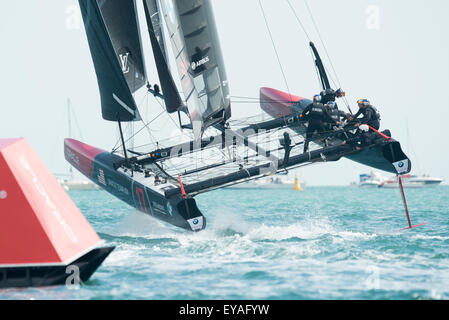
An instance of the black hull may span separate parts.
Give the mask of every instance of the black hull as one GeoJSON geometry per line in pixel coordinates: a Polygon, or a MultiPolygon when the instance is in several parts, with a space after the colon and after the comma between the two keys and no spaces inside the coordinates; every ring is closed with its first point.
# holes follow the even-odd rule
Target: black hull
{"type": "Polygon", "coordinates": [[[81,142],[70,139],[66,139],[65,144],[65,153],[66,159],[76,168],[88,178],[98,185],[104,190],[136,209],[157,219],[187,230],[196,232],[205,229],[206,225],[206,220],[196,205],[196,201],[192,198],[185,199],[179,194],[169,197],[165,197],[165,195],[144,185],[137,180],[138,172],[131,176],[130,172],[124,173],[115,169],[115,163],[124,162],[123,158],[105,151],[99,149],[95,149],[81,142]]]}
{"type": "Polygon", "coordinates": [[[79,279],[83,282],[88,280],[113,250],[116,247],[95,248],[69,265],[55,266],[40,266],[18,267],[0,267],[0,288],[13,288],[38,287],[62,285],[66,285],[67,282],[70,276],[75,274],[68,267],[72,266],[77,267],[79,271],[79,279]]]}
{"type": "MultiPolygon", "coordinates": [[[[348,155],[343,156],[353,161],[394,174],[408,174],[411,170],[411,162],[407,157],[402,150],[399,142],[393,139],[387,142],[384,138],[379,135],[378,139],[368,148],[364,147],[361,151],[348,155]]],[[[295,114],[301,114],[304,110],[313,101],[270,88],[261,88],[260,92],[261,108],[270,115],[275,118],[295,114]]],[[[306,128],[303,124],[292,128],[299,135],[305,136],[306,128]]],[[[335,136],[328,142],[332,145],[338,144],[342,141],[335,136]]],[[[323,142],[315,141],[318,145],[323,146],[323,142]]]]}

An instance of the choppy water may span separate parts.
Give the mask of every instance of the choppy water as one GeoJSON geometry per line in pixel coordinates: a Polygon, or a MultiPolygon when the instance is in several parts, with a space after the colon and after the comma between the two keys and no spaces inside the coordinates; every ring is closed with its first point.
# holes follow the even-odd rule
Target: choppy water
{"type": "Polygon", "coordinates": [[[310,187],[302,192],[287,190],[222,190],[198,196],[198,204],[209,221],[207,230],[194,234],[166,225],[136,211],[102,191],[86,191],[70,192],[71,196],[103,239],[118,247],[88,282],[78,290],[69,290],[64,287],[33,289],[11,289],[0,291],[0,299],[415,299],[449,299],[449,187],[441,186],[436,188],[406,190],[413,224],[428,222],[430,224],[410,231],[400,232],[396,231],[408,225],[398,190],[362,189],[355,187],[310,187]]]}

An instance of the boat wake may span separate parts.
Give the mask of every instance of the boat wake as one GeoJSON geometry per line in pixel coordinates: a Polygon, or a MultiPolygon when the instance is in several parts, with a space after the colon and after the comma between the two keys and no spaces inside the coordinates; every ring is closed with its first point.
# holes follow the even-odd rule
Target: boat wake
{"type": "Polygon", "coordinates": [[[218,209],[207,229],[197,233],[192,233],[172,227],[137,211],[133,211],[101,234],[104,239],[112,242],[118,247],[117,256],[121,250],[136,252],[144,250],[146,254],[169,255],[188,255],[210,261],[218,258],[222,260],[259,259],[284,256],[299,257],[312,257],[325,251],[328,244],[337,245],[342,248],[360,241],[368,241],[380,235],[373,233],[355,232],[347,230],[341,230],[333,225],[328,217],[304,216],[293,222],[283,221],[281,225],[266,225],[266,219],[261,219],[261,222],[248,221],[239,214],[223,208],[218,209]],[[265,250],[268,245],[271,250],[265,250]]]}

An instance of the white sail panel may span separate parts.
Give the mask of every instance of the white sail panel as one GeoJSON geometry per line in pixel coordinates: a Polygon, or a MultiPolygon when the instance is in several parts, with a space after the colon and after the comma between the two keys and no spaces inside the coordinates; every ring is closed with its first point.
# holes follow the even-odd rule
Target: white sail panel
{"type": "Polygon", "coordinates": [[[230,116],[230,104],[228,84],[212,10],[209,0],[162,0],[161,2],[165,22],[167,27],[181,82],[194,131],[195,137],[199,138],[207,127],[217,123],[224,123],[230,116]]]}

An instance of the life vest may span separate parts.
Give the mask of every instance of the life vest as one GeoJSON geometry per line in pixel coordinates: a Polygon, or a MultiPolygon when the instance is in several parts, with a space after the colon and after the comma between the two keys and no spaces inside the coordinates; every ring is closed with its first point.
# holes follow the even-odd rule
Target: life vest
{"type": "Polygon", "coordinates": [[[328,111],[328,112],[331,117],[335,122],[339,122],[340,120],[340,111],[336,108],[334,108],[328,111]]]}
{"type": "Polygon", "coordinates": [[[324,115],[324,105],[321,103],[313,103],[309,113],[309,118],[311,119],[318,120],[322,120],[324,115]]]}
{"type": "Polygon", "coordinates": [[[369,106],[365,108],[367,109],[371,109],[371,118],[367,120],[367,124],[370,126],[371,126],[376,129],[379,129],[380,125],[380,115],[376,108],[372,106],[369,106]]]}
{"type": "Polygon", "coordinates": [[[373,106],[369,106],[366,108],[371,108],[373,112],[375,119],[375,120],[379,120],[377,121],[381,120],[381,116],[378,110],[373,106]]]}

